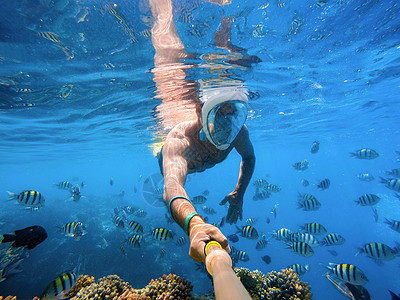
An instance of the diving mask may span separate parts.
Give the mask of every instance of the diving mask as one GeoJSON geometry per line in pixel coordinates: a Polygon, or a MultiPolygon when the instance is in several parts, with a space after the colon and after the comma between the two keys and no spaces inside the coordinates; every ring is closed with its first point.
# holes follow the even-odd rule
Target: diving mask
{"type": "Polygon", "coordinates": [[[237,89],[220,89],[218,93],[214,93],[206,99],[202,109],[202,130],[199,137],[203,140],[205,136],[214,146],[220,150],[226,150],[234,140],[244,124],[247,117],[247,105],[248,101],[245,93],[237,89]]]}

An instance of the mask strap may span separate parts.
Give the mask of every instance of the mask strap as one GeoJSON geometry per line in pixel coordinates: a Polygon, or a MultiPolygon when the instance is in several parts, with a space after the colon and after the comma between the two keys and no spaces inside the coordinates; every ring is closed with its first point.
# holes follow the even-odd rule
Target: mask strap
{"type": "Polygon", "coordinates": [[[199,137],[201,141],[206,141],[208,140],[206,135],[203,129],[202,128],[199,134],[199,137]]]}

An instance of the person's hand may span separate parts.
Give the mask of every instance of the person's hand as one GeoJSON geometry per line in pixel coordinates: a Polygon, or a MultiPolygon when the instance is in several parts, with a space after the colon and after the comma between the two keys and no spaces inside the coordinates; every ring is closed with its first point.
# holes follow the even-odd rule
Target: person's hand
{"type": "Polygon", "coordinates": [[[211,241],[216,241],[221,244],[222,248],[229,253],[230,249],[228,242],[225,236],[221,232],[218,228],[210,224],[205,223],[201,218],[194,217],[190,222],[189,231],[189,239],[190,241],[189,254],[191,258],[200,263],[205,263],[205,256],[204,249],[207,243],[211,241]]]}
{"type": "Polygon", "coordinates": [[[226,204],[226,202],[229,202],[229,207],[226,220],[229,224],[236,224],[238,220],[238,218],[243,219],[242,215],[243,205],[243,196],[239,195],[236,191],[233,191],[224,198],[224,199],[218,204],[222,206],[226,204]]]}

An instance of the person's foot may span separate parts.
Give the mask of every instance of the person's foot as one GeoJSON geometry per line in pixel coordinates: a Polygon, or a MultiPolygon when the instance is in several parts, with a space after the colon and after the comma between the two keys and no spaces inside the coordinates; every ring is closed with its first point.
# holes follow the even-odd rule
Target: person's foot
{"type": "Polygon", "coordinates": [[[233,1],[229,0],[204,0],[204,1],[220,5],[220,6],[232,4],[230,3],[233,1]]]}

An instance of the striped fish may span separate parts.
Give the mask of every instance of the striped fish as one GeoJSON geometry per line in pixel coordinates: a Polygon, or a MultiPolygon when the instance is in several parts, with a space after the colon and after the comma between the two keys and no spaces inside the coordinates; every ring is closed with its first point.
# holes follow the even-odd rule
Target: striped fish
{"type": "Polygon", "coordinates": [[[300,227],[301,229],[306,231],[307,232],[316,235],[323,235],[327,233],[327,231],[325,227],[319,223],[307,223],[300,227]]]}
{"type": "Polygon", "coordinates": [[[206,197],[202,195],[199,195],[192,198],[192,203],[195,204],[204,204],[207,200],[207,198],[206,197]]]}
{"type": "Polygon", "coordinates": [[[160,252],[160,257],[165,257],[166,253],[166,249],[164,248],[162,248],[160,252]]]}
{"type": "Polygon", "coordinates": [[[286,228],[282,228],[278,230],[273,232],[273,236],[278,240],[288,241],[290,237],[292,231],[286,228]]]}
{"type": "Polygon", "coordinates": [[[124,221],[119,216],[115,215],[114,215],[112,219],[113,223],[119,228],[124,228],[124,221]]]}
{"type": "Polygon", "coordinates": [[[134,249],[138,249],[142,246],[140,246],[140,242],[143,238],[143,236],[136,234],[138,235],[134,235],[127,240],[127,242],[128,246],[134,249]]]}
{"type": "Polygon", "coordinates": [[[246,225],[254,225],[257,221],[257,219],[255,218],[248,218],[246,221],[246,225]]]}
{"type": "Polygon", "coordinates": [[[365,194],[361,196],[355,202],[363,206],[372,206],[376,204],[380,201],[380,197],[374,194],[365,194]]]}
{"type": "Polygon", "coordinates": [[[121,254],[122,252],[122,255],[126,256],[127,254],[125,249],[123,245],[121,243],[119,247],[121,254]]]}
{"type": "Polygon", "coordinates": [[[60,40],[58,35],[53,32],[38,32],[38,35],[41,37],[56,43],[60,43],[60,40]]]}
{"type": "Polygon", "coordinates": [[[327,2],[327,0],[319,0],[316,4],[317,7],[323,7],[327,2]]]}
{"type": "Polygon", "coordinates": [[[329,263],[329,266],[326,266],[335,276],[344,281],[355,285],[361,285],[365,284],[369,281],[368,280],[365,274],[357,267],[353,265],[349,264],[341,264],[329,263]]]}
{"type": "Polygon", "coordinates": [[[68,190],[72,188],[73,186],[73,184],[71,182],[67,181],[61,181],[63,182],[59,182],[53,185],[60,189],[64,190],[68,190]]]}
{"type": "Polygon", "coordinates": [[[256,188],[255,195],[254,193],[253,199],[254,201],[259,200],[263,200],[268,198],[272,195],[271,194],[267,189],[262,189],[260,192],[259,188],[256,188]]]}
{"type": "Polygon", "coordinates": [[[305,201],[314,199],[317,200],[316,197],[310,194],[304,193],[305,194],[298,193],[298,196],[297,197],[298,201],[305,201]]]}
{"type": "Polygon", "coordinates": [[[259,235],[257,231],[253,226],[249,225],[245,226],[244,225],[241,229],[237,226],[236,226],[238,231],[236,232],[241,234],[241,236],[250,239],[258,239],[259,235]]]}
{"type": "Polygon", "coordinates": [[[135,212],[135,216],[140,217],[145,217],[147,214],[147,212],[141,209],[139,209],[139,210],[135,212]]]}
{"type": "Polygon", "coordinates": [[[128,226],[129,230],[133,232],[133,233],[137,233],[141,234],[143,233],[143,229],[142,225],[135,221],[131,220],[130,222],[129,220],[128,226]]]}
{"type": "Polygon", "coordinates": [[[309,163],[309,162],[305,159],[301,161],[294,164],[293,163],[293,168],[300,171],[304,171],[304,170],[308,169],[309,163]]]}
{"type": "Polygon", "coordinates": [[[266,186],[268,185],[268,181],[264,179],[258,179],[253,182],[253,186],[258,187],[256,188],[261,188],[266,186]]]}
{"type": "Polygon", "coordinates": [[[385,172],[389,175],[397,177],[400,177],[400,168],[396,168],[398,169],[393,169],[390,171],[385,172]]]}
{"type": "Polygon", "coordinates": [[[369,182],[370,181],[374,180],[374,176],[369,173],[361,173],[357,175],[357,178],[363,181],[369,182]]]}
{"type": "Polygon", "coordinates": [[[315,197],[307,200],[301,201],[298,202],[298,209],[302,209],[305,211],[314,211],[318,210],[321,206],[321,204],[315,197]]]}
{"type": "Polygon", "coordinates": [[[321,243],[323,245],[329,246],[340,245],[344,244],[345,240],[342,236],[336,233],[333,233],[326,235],[321,243]]]}
{"type": "Polygon", "coordinates": [[[387,179],[380,177],[381,179],[381,183],[385,184],[386,187],[395,191],[400,192],[400,179],[391,178],[387,179]]]}
{"type": "Polygon", "coordinates": [[[309,265],[302,265],[298,264],[294,264],[286,267],[289,269],[290,269],[294,270],[298,275],[304,275],[309,269],[309,265]]]}
{"type": "Polygon", "coordinates": [[[202,207],[202,208],[205,213],[211,215],[217,214],[216,213],[216,212],[213,208],[205,206],[202,207]]]}
{"type": "Polygon", "coordinates": [[[359,159],[365,159],[369,160],[374,159],[378,157],[379,157],[379,155],[375,150],[368,148],[364,148],[351,153],[349,154],[353,157],[355,157],[359,159]]]}
{"type": "Polygon", "coordinates": [[[86,227],[80,222],[69,222],[71,223],[66,223],[61,229],[64,233],[67,236],[74,237],[78,238],[86,234],[86,227]]]}
{"type": "Polygon", "coordinates": [[[390,260],[394,259],[397,253],[398,252],[394,250],[390,247],[385,244],[376,242],[375,243],[371,243],[365,244],[361,249],[360,247],[359,252],[356,253],[356,256],[361,253],[365,253],[369,257],[373,259],[380,260],[390,260]]]}
{"type": "Polygon", "coordinates": [[[267,186],[263,188],[269,192],[280,192],[281,190],[282,189],[278,186],[273,184],[267,184],[267,186]]]}
{"type": "Polygon", "coordinates": [[[261,250],[265,248],[267,246],[268,242],[265,237],[261,239],[257,242],[256,246],[256,250],[261,250]]]}
{"type": "Polygon", "coordinates": [[[291,248],[295,253],[305,257],[309,257],[313,255],[314,253],[314,251],[311,246],[304,242],[299,241],[295,241],[290,244],[289,243],[287,248],[291,248]]]}
{"type": "Polygon", "coordinates": [[[311,146],[311,150],[310,150],[312,154],[316,154],[319,150],[319,144],[321,144],[317,141],[314,141],[311,146]]]}
{"type": "Polygon", "coordinates": [[[176,243],[176,246],[183,246],[185,244],[186,240],[186,238],[182,236],[182,237],[179,238],[176,243]]]}
{"type": "Polygon", "coordinates": [[[400,233],[400,221],[396,220],[393,220],[385,219],[385,224],[387,224],[391,227],[390,228],[399,233],[400,233]]]}
{"type": "Polygon", "coordinates": [[[173,238],[172,233],[168,230],[164,228],[157,228],[152,231],[152,236],[155,240],[164,242],[168,242],[172,240],[173,238]]]}
{"type": "Polygon", "coordinates": [[[229,253],[233,261],[236,262],[240,260],[241,261],[248,261],[250,258],[248,254],[244,251],[239,250],[232,246],[230,246],[231,250],[231,252],[229,253]]]}
{"type": "Polygon", "coordinates": [[[45,200],[41,193],[37,191],[29,190],[25,190],[17,195],[17,194],[7,191],[10,196],[9,200],[16,200],[18,204],[23,206],[32,208],[33,209],[37,209],[44,206],[45,200]]]}
{"type": "Polygon", "coordinates": [[[300,233],[296,232],[298,233],[292,233],[290,236],[290,241],[294,242],[295,241],[300,241],[306,243],[312,247],[316,247],[319,246],[319,243],[317,239],[312,235],[308,233],[300,233]]]}
{"type": "Polygon", "coordinates": [[[65,272],[60,275],[49,284],[44,291],[40,297],[40,299],[46,300],[55,299],[63,299],[66,295],[76,283],[77,276],[74,272],[70,271],[69,272],[65,272]]]}
{"type": "Polygon", "coordinates": [[[330,180],[327,178],[326,178],[320,182],[317,186],[317,188],[322,189],[320,190],[325,190],[329,188],[330,184],[330,180]]]}

